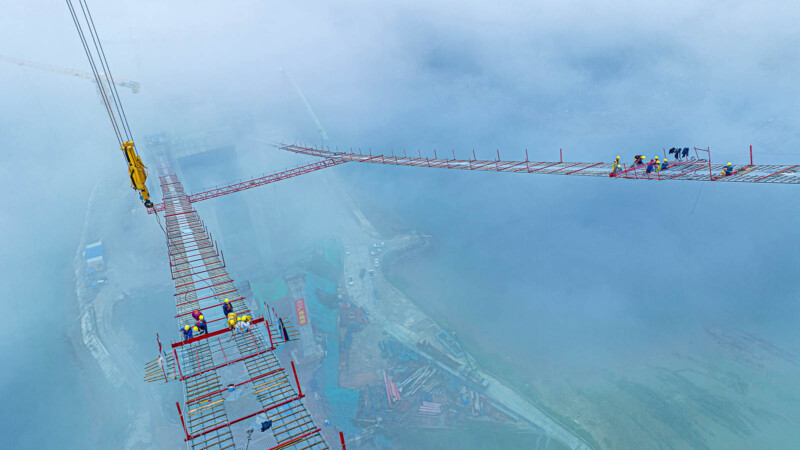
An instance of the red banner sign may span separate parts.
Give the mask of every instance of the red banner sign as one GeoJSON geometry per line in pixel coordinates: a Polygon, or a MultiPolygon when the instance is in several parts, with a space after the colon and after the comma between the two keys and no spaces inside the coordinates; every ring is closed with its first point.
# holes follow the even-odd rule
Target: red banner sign
{"type": "Polygon", "coordinates": [[[298,319],[298,323],[300,326],[304,325],[308,323],[307,313],[306,311],[304,299],[299,299],[295,301],[295,305],[298,319]]]}

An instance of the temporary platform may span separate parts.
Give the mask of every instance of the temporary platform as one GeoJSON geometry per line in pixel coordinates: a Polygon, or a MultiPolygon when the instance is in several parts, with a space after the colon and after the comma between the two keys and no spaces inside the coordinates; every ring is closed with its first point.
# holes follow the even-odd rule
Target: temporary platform
{"type": "Polygon", "coordinates": [[[176,318],[178,322],[177,337],[184,325],[195,326],[192,311],[200,310],[208,325],[208,332],[174,344],[165,352],[159,340],[159,357],[146,366],[145,380],[149,382],[179,380],[184,383],[184,402],[176,405],[188,447],[196,449],[259,448],[274,449],[319,450],[328,448],[320,430],[302,403],[304,397],[293,361],[290,370],[283,366],[273,351],[277,346],[298,337],[290,318],[279,318],[274,310],[267,309],[268,317],[253,318],[248,332],[234,333],[228,329],[222,307],[225,298],[229,299],[237,315],[247,314],[256,317],[257,313],[248,309],[227,271],[225,258],[184,192],[182,185],[166,161],[162,160],[159,176],[164,203],[164,228],[171,271],[175,286],[176,318]]]}
{"type": "MultiPolygon", "coordinates": [[[[681,161],[670,161],[668,168],[646,171],[647,163],[640,165],[621,164],[621,170],[613,171],[614,163],[596,162],[564,162],[560,151],[558,161],[530,161],[527,156],[525,160],[502,160],[498,150],[496,160],[478,160],[473,152],[472,158],[465,160],[456,158],[454,151],[451,157],[440,157],[434,149],[433,157],[423,156],[418,151],[418,156],[408,156],[404,151],[402,156],[393,152],[389,155],[349,151],[343,152],[296,145],[276,145],[279,149],[299,154],[323,158],[319,161],[294,168],[225,186],[203,191],[185,196],[189,203],[210,199],[261,186],[350,162],[475,171],[522,173],[544,175],[592,176],[619,179],[657,181],[697,181],[738,182],[772,184],[800,184],[800,165],[754,165],[750,148],[750,164],[736,166],[731,175],[725,176],[721,174],[727,164],[711,164],[710,159],[710,149],[693,148],[695,156],[681,161]]],[[[158,203],[147,211],[151,214],[165,211],[165,203],[158,203]]]]}
{"type": "Polygon", "coordinates": [[[538,174],[608,177],[619,179],[631,179],[656,181],[678,180],[697,181],[800,184],[800,165],[754,165],[750,148],[750,164],[737,166],[731,175],[722,177],[721,173],[726,164],[711,164],[710,159],[710,149],[694,148],[695,156],[689,160],[669,162],[669,168],[646,173],[646,165],[626,166],[619,172],[612,174],[613,163],[595,162],[564,162],[560,154],[559,162],[531,161],[527,158],[522,161],[502,161],[498,150],[496,160],[478,160],[473,152],[473,157],[467,160],[447,157],[440,158],[434,150],[433,158],[423,156],[419,152],[417,157],[397,154],[383,155],[373,155],[370,149],[368,154],[327,150],[295,145],[282,145],[280,149],[300,154],[318,157],[333,161],[370,163],[418,167],[538,174]]]}

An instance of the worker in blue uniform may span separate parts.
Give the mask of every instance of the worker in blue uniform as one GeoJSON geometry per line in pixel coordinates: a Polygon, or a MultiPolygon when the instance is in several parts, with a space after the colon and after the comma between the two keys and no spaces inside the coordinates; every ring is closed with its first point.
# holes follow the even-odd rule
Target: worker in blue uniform
{"type": "Polygon", "coordinates": [[[204,334],[208,332],[207,326],[207,322],[205,320],[203,315],[200,315],[198,320],[195,326],[204,334]]]}
{"type": "Polygon", "coordinates": [[[651,159],[651,161],[647,164],[646,169],[646,173],[649,174],[652,172],[655,167],[655,163],[653,159],[651,159]]]}
{"type": "Polygon", "coordinates": [[[729,176],[733,174],[733,167],[732,163],[729,162],[724,168],[721,174],[723,176],[729,176]]]}
{"type": "Polygon", "coordinates": [[[188,325],[187,325],[181,330],[180,330],[183,334],[183,340],[185,341],[190,339],[193,337],[192,328],[188,325]]]}
{"type": "Polygon", "coordinates": [[[683,148],[682,154],[682,158],[687,158],[689,153],[689,148],[687,147],[688,148],[683,148]]]}
{"type": "Polygon", "coordinates": [[[644,163],[644,156],[642,155],[635,155],[634,164],[637,165],[643,165],[644,163]]]}
{"type": "Polygon", "coordinates": [[[669,166],[668,160],[666,159],[665,158],[661,166],[661,170],[666,170],[669,166]]]}
{"type": "Polygon", "coordinates": [[[229,298],[225,298],[223,304],[223,312],[225,316],[233,312],[233,307],[230,302],[229,298]]]}

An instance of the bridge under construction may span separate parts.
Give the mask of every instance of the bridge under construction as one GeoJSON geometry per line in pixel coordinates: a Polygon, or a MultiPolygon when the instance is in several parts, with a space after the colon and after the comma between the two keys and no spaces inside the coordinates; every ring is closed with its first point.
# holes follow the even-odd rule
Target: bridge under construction
{"type": "Polygon", "coordinates": [[[181,184],[168,162],[162,160],[159,177],[162,194],[165,202],[164,229],[171,273],[175,286],[176,317],[180,329],[197,323],[192,313],[197,310],[204,316],[209,328],[208,332],[170,345],[170,349],[164,350],[159,338],[159,357],[146,365],[145,380],[149,382],[166,382],[176,379],[184,383],[184,408],[175,403],[186,440],[195,449],[235,448],[244,445],[272,449],[328,449],[325,440],[301,401],[304,397],[294,363],[290,373],[273,353],[277,346],[298,338],[289,318],[280,318],[264,304],[266,314],[251,321],[250,330],[245,333],[235,333],[225,325],[226,315],[222,310],[223,299],[229,299],[235,315],[254,314],[228,274],[224,255],[189,202],[181,184]]]}
{"type": "MultiPolygon", "coordinates": [[[[441,157],[435,152],[431,156],[400,154],[373,154],[371,150],[341,152],[336,150],[298,145],[275,144],[280,150],[320,158],[319,161],[228,185],[202,191],[188,195],[187,200],[192,203],[219,197],[254,188],[350,162],[415,167],[490,172],[500,172],[524,174],[604,177],[613,180],[672,181],[707,181],[731,183],[800,184],[800,165],[753,165],[751,146],[749,164],[740,165],[729,175],[720,174],[728,165],[710,162],[710,149],[694,149],[696,156],[688,160],[670,162],[667,168],[647,173],[646,165],[622,165],[621,170],[613,172],[614,162],[565,162],[559,153],[559,161],[532,161],[527,158],[527,150],[525,160],[502,160],[498,149],[496,159],[480,160],[475,157],[474,150],[470,159],[457,159],[456,155],[441,157]]],[[[164,211],[164,202],[147,209],[150,214],[164,211]]]]}
{"type": "MultiPolygon", "coordinates": [[[[129,87],[136,93],[139,84],[113,78],[86,0],[66,0],[103,103],[126,161],[131,185],[164,232],[171,276],[174,283],[175,318],[180,329],[198,323],[193,313],[197,312],[207,318],[207,332],[186,338],[177,330],[177,341],[164,346],[157,334],[158,356],[145,365],[145,382],[183,382],[183,402],[176,402],[176,414],[180,421],[184,440],[193,449],[257,448],[275,450],[320,450],[330,448],[323,432],[303,403],[304,395],[294,361],[288,366],[280,361],[274,350],[299,337],[289,317],[281,317],[265,302],[262,309],[241,295],[227,271],[224,255],[192,204],[348,163],[361,163],[475,171],[553,175],[605,177],[610,180],[741,182],[767,184],[800,184],[799,165],[755,165],[750,150],[750,161],[725,172],[727,165],[712,164],[710,149],[695,148],[695,156],[683,161],[673,161],[663,167],[647,170],[647,164],[625,165],[601,162],[565,162],[560,151],[558,161],[530,161],[528,157],[523,160],[503,160],[498,150],[496,159],[478,160],[474,152],[469,159],[460,159],[453,155],[389,154],[294,145],[276,145],[280,150],[321,159],[313,163],[244,181],[191,194],[187,194],[165,155],[159,161],[158,174],[162,202],[153,204],[147,186],[147,169],[137,152],[117,86],[129,87]],[[246,331],[227,326],[223,302],[229,298],[234,314],[255,316],[246,331]]],[[[79,76],[90,75],[30,63],[22,60],[1,58],[6,61],[79,76]]],[[[345,449],[344,435],[339,433],[339,443],[345,449]]],[[[581,442],[574,448],[586,448],[581,442]]]]}

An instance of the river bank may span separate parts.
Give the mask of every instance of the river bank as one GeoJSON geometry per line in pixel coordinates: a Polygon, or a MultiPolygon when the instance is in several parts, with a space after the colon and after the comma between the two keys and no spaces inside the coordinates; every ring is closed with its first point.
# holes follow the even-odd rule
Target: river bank
{"type": "MultiPolygon", "coordinates": [[[[493,340],[496,318],[471,313],[471,306],[459,307],[457,289],[441,289],[449,282],[474,286],[487,311],[495,308],[494,293],[482,291],[479,278],[456,278],[461,251],[435,243],[419,254],[386,258],[383,263],[384,273],[391,283],[401,288],[418,307],[433,317],[442,317],[442,325],[459,332],[461,343],[489,373],[499,374],[527,399],[598,448],[639,448],[681,443],[693,448],[734,447],[769,442],[780,448],[796,438],[780,430],[798,419],[798,409],[785,399],[795,395],[791,384],[786,381],[799,371],[794,353],[766,340],[763,335],[735,328],[689,323],[674,335],[660,336],[655,332],[645,338],[651,350],[646,356],[636,352],[611,358],[601,357],[605,364],[604,369],[594,369],[581,353],[575,366],[560,364],[565,355],[553,355],[555,364],[541,366],[533,362],[547,357],[548,353],[535,355],[493,340]]],[[[507,327],[508,332],[526,334],[525,328],[507,327]]]]}

